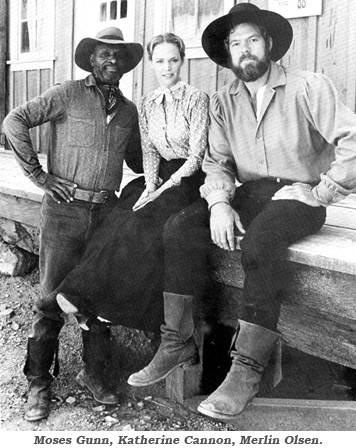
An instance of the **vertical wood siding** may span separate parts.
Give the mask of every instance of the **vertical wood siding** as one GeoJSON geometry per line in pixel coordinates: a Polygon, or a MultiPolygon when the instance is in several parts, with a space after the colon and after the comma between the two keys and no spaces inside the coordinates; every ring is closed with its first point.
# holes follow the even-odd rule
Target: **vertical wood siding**
{"type": "MultiPolygon", "coordinates": [[[[304,70],[308,70],[323,73],[331,78],[343,102],[355,111],[356,103],[356,1],[346,0],[323,0],[323,15],[303,18],[290,19],[294,33],[294,39],[290,49],[281,62],[284,66],[304,70]]],[[[182,78],[186,81],[206,92],[210,95],[233,78],[230,71],[219,67],[207,58],[187,59],[182,72],[182,78]]],[[[147,1],[139,0],[141,20],[139,28],[145,30],[144,36],[145,42],[153,36],[153,4],[147,1]]],[[[156,87],[155,80],[146,58],[141,71],[142,82],[137,84],[141,87],[137,92],[137,97],[156,87]]],[[[254,0],[253,3],[263,9],[268,9],[268,0],[254,0]]],[[[139,41],[140,35],[137,35],[139,41]]]]}

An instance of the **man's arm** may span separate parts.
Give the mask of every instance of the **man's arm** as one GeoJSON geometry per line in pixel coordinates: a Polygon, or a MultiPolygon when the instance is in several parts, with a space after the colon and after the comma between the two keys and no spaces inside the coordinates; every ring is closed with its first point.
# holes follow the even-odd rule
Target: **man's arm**
{"type": "Polygon", "coordinates": [[[298,182],[290,186],[285,186],[274,195],[273,200],[283,200],[288,199],[301,201],[311,206],[328,206],[341,200],[356,189],[356,115],[339,100],[337,92],[331,81],[326,76],[319,74],[311,74],[305,85],[305,91],[301,93],[301,107],[307,119],[326,141],[335,147],[335,158],[327,172],[321,174],[319,184],[314,187],[310,185],[298,182]]]}
{"type": "Polygon", "coordinates": [[[231,206],[230,202],[235,193],[236,165],[226,133],[226,129],[223,121],[221,108],[217,93],[211,98],[210,109],[209,147],[204,158],[203,165],[203,170],[206,174],[205,182],[200,191],[203,198],[207,200],[211,214],[210,220],[211,240],[220,247],[226,250],[235,250],[235,227],[241,234],[245,233],[238,214],[231,206]]]}
{"type": "Polygon", "coordinates": [[[52,196],[58,202],[65,199],[68,203],[72,199],[69,187],[74,187],[73,183],[49,174],[44,171],[33,146],[30,136],[30,129],[60,117],[64,114],[65,110],[64,103],[60,94],[61,86],[55,86],[48,90],[40,96],[16,108],[8,114],[3,123],[3,127],[10,147],[13,151],[17,160],[25,175],[36,185],[52,196]]]}
{"type": "Polygon", "coordinates": [[[339,202],[356,189],[356,116],[353,111],[343,104],[338,97],[338,94],[332,82],[326,76],[319,74],[315,74],[306,85],[305,106],[306,113],[309,113],[311,122],[323,138],[329,143],[335,147],[335,160],[331,163],[330,168],[326,173],[321,174],[321,180],[319,184],[313,188],[312,193],[316,201],[321,205],[327,206],[333,203],[339,202]]]}
{"type": "Polygon", "coordinates": [[[203,160],[202,168],[206,175],[205,184],[200,188],[201,196],[207,200],[210,209],[215,203],[222,202],[229,203],[233,197],[236,189],[235,183],[236,177],[236,164],[227,134],[220,103],[217,92],[211,99],[210,106],[209,145],[203,160]]]}

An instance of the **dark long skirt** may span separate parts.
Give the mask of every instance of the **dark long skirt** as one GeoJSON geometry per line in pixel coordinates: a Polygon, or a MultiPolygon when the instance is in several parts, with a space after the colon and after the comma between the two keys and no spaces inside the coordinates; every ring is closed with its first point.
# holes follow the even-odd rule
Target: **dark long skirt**
{"type": "MultiPolygon", "coordinates": [[[[199,198],[199,188],[203,180],[203,174],[200,170],[189,178],[183,178],[181,185],[164,191],[157,199],[134,213],[132,207],[144,190],[144,177],[139,177],[124,188],[120,198],[120,202],[108,216],[102,225],[94,234],[79,265],[70,273],[56,290],[65,294],[83,312],[89,312],[118,324],[147,331],[158,332],[163,319],[163,279],[164,267],[163,228],[169,217],[191,204],[199,198]]],[[[183,164],[185,160],[173,160],[168,162],[162,159],[160,167],[160,177],[165,181],[183,164]]]]}

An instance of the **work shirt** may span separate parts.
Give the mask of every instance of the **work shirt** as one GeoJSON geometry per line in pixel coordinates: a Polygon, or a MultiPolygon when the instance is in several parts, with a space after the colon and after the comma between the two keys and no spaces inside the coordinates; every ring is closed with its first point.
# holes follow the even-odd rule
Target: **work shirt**
{"type": "Polygon", "coordinates": [[[309,184],[314,187],[312,192],[316,200],[324,206],[341,200],[356,188],[356,115],[339,100],[336,90],[330,80],[324,75],[308,72],[289,70],[272,62],[268,81],[266,85],[259,115],[257,120],[250,102],[250,95],[244,83],[236,79],[213,95],[210,104],[209,148],[203,162],[203,171],[207,174],[205,183],[201,188],[201,196],[206,198],[210,207],[218,202],[229,202],[233,197],[236,187],[235,181],[242,182],[266,178],[276,178],[309,184]]]}
{"type": "Polygon", "coordinates": [[[77,184],[79,188],[96,191],[107,190],[119,190],[122,177],[124,159],[135,172],[142,172],[142,155],[137,110],[135,105],[120,94],[118,98],[118,105],[108,124],[104,97],[97,85],[93,74],[82,80],[64,82],[49,89],[40,96],[14,109],[4,120],[4,128],[9,144],[25,174],[38,186],[43,186],[48,176],[42,167],[32,145],[29,129],[51,121],[49,150],[47,155],[48,173],[52,174],[77,184]]]}
{"type": "Polygon", "coordinates": [[[161,157],[167,160],[182,158],[188,160],[171,177],[171,182],[175,185],[180,185],[182,177],[189,177],[197,171],[201,166],[204,155],[207,148],[207,141],[209,113],[209,97],[204,93],[180,80],[168,93],[169,98],[159,89],[149,93],[142,98],[139,105],[139,120],[142,139],[143,161],[146,182],[152,182],[159,185],[158,171],[161,157]]]}

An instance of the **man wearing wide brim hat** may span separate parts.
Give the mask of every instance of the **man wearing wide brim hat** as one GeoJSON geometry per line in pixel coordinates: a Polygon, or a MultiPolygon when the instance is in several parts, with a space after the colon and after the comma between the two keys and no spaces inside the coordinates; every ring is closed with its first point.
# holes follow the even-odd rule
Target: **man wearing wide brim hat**
{"type": "MultiPolygon", "coordinates": [[[[336,91],[330,80],[321,74],[290,70],[276,63],[287,53],[292,41],[293,31],[289,22],[279,14],[261,9],[250,3],[240,3],[233,7],[227,15],[217,19],[207,26],[202,36],[202,47],[214,62],[233,71],[237,78],[215,94],[211,102],[211,125],[209,131],[209,148],[203,163],[206,179],[201,191],[210,211],[210,230],[214,243],[226,250],[236,250],[235,231],[243,236],[241,243],[241,260],[245,275],[243,294],[243,308],[231,346],[232,367],[220,387],[197,407],[201,413],[215,418],[228,419],[234,418],[248,406],[258,392],[260,380],[274,350],[280,351],[280,339],[277,329],[282,294],[288,274],[285,258],[287,247],[298,240],[319,230],[325,221],[326,207],[342,199],[356,188],[356,115],[339,101],[336,91]],[[243,184],[236,189],[235,180],[243,184]]],[[[278,367],[275,371],[275,386],[282,377],[278,367]]]]}
{"type": "MultiPolygon", "coordinates": [[[[356,188],[356,115],[339,101],[336,90],[328,78],[320,74],[290,70],[276,63],[287,52],[292,40],[292,28],[288,21],[278,14],[261,9],[250,3],[239,3],[228,14],[211,22],[202,35],[203,47],[211,59],[222,66],[230,68],[235,75],[235,79],[212,96],[210,106],[209,146],[203,161],[203,171],[207,174],[201,190],[202,199],[167,222],[165,228],[166,290],[182,299],[203,296],[209,264],[209,247],[211,240],[223,250],[234,251],[237,247],[235,233],[241,235],[241,261],[245,276],[242,298],[243,302],[236,333],[231,344],[232,366],[222,384],[197,409],[202,413],[211,417],[225,420],[233,419],[249,405],[258,392],[261,379],[273,351],[280,348],[280,338],[277,329],[282,293],[288,281],[288,267],[285,258],[288,246],[300,239],[319,230],[325,221],[327,206],[342,199],[356,188]]],[[[194,343],[191,337],[176,343],[172,339],[170,349],[175,355],[176,363],[164,360],[151,377],[165,376],[188,360],[183,356],[194,343]]],[[[173,327],[166,323],[167,332],[174,332],[174,328],[186,328],[193,322],[192,312],[182,314],[177,305],[170,311],[178,320],[173,327]]],[[[281,371],[275,370],[275,385],[281,379],[281,371]]]]}
{"type": "Polygon", "coordinates": [[[217,64],[230,69],[230,56],[225,41],[232,29],[242,23],[253,23],[264,28],[272,39],[273,45],[270,54],[270,58],[274,61],[280,60],[288,50],[292,41],[293,35],[293,29],[289,22],[279,14],[266,10],[262,10],[251,3],[240,3],[231,8],[228,14],[217,19],[207,26],[202,35],[202,46],[209,57],[217,64]]]}
{"type": "Polygon", "coordinates": [[[124,74],[134,69],[141,60],[143,55],[143,48],[141,44],[128,42],[124,41],[122,33],[120,29],[114,27],[110,27],[99,32],[95,38],[88,37],[81,40],[78,45],[75,52],[75,61],[78,66],[79,67],[84,70],[90,72],[92,71],[91,57],[97,44],[103,44],[116,47],[120,56],[120,66],[124,74]]]}
{"type": "MultiPolygon", "coordinates": [[[[124,159],[135,172],[143,172],[138,116],[136,106],[123,95],[119,88],[120,78],[140,62],[144,51],[140,44],[126,42],[119,28],[111,27],[99,32],[95,38],[85,38],[79,42],[75,52],[75,61],[79,67],[90,73],[85,79],[65,82],[55,85],[40,96],[14,109],[4,120],[4,128],[9,144],[26,176],[45,192],[41,212],[40,247],[40,273],[41,297],[34,306],[34,320],[28,343],[27,357],[24,371],[29,383],[27,407],[25,417],[29,421],[36,421],[48,417],[50,410],[50,384],[59,371],[58,356],[58,336],[64,322],[56,298],[55,290],[69,273],[79,262],[86,248],[90,238],[117,203],[115,192],[119,190],[122,178],[124,159]],[[29,129],[51,121],[48,151],[48,173],[44,170],[31,143],[29,129]],[[53,374],[49,372],[54,361],[53,374]]],[[[78,320],[83,330],[83,355],[84,367],[75,379],[79,384],[88,388],[97,402],[110,405],[118,402],[117,396],[109,388],[102,373],[111,356],[111,340],[110,331],[106,324],[96,321],[90,325],[78,314],[78,320]]]]}

